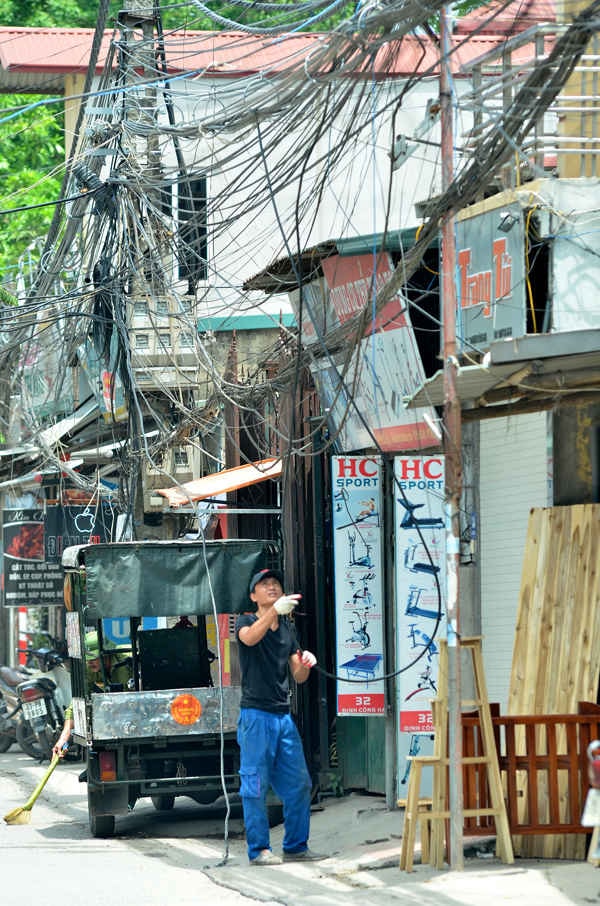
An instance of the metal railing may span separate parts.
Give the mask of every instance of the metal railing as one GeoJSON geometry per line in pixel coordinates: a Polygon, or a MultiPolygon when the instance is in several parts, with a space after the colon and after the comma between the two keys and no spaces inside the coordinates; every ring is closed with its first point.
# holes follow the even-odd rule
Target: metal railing
{"type": "MultiPolygon", "coordinates": [[[[506,188],[514,187],[526,178],[554,175],[565,177],[594,177],[600,174],[600,36],[594,35],[562,91],[534,126],[527,140],[516,150],[513,162],[502,169],[502,182],[506,188]]],[[[491,130],[497,128],[537,64],[548,56],[558,36],[565,30],[566,25],[548,24],[533,27],[507,40],[490,51],[463,66],[461,72],[471,76],[471,89],[461,96],[461,109],[472,114],[472,127],[464,137],[463,146],[467,155],[474,152],[479,141],[491,130]]]]}

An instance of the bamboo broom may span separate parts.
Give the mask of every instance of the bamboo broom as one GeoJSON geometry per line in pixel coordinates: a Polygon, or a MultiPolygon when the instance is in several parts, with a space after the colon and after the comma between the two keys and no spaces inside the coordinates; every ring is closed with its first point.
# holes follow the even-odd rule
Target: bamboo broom
{"type": "Polygon", "coordinates": [[[48,768],[28,800],[22,807],[15,808],[4,816],[4,820],[7,824],[12,825],[18,824],[19,825],[30,823],[31,810],[35,802],[38,798],[60,759],[60,755],[56,754],[53,757],[48,768]]]}

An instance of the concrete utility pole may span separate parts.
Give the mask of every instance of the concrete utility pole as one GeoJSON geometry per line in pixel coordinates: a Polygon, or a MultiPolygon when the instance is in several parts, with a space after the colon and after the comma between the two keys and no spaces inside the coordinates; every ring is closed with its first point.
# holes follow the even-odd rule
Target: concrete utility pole
{"type": "MultiPolygon", "coordinates": [[[[119,24],[128,55],[124,73],[125,97],[125,119],[142,127],[147,133],[135,146],[141,173],[145,179],[145,194],[150,204],[149,209],[160,208],[161,155],[157,130],[156,56],[154,43],[155,9],[144,0],[126,0],[119,14],[119,24]],[[129,91],[135,87],[138,91],[129,91]]],[[[132,390],[127,401],[130,414],[130,438],[131,466],[133,478],[130,489],[130,514],[133,518],[129,528],[134,538],[141,537],[135,527],[144,525],[144,506],[142,452],[142,438],[145,430],[143,416],[132,390]]],[[[133,281],[135,295],[142,299],[155,299],[161,295],[162,286],[157,280],[155,257],[157,250],[150,247],[128,252],[136,260],[137,268],[133,281]]],[[[140,210],[138,201],[134,201],[141,221],[147,213],[140,210]]],[[[129,333],[127,353],[131,357],[131,335],[129,333]]],[[[131,236],[135,237],[136,231],[132,225],[131,236]]]]}
{"type": "MultiPolygon", "coordinates": [[[[454,212],[450,209],[442,220],[442,300],[444,392],[444,449],[446,456],[446,486],[445,491],[446,547],[447,634],[448,648],[448,751],[449,757],[450,867],[461,871],[464,867],[463,838],[462,728],[461,723],[461,658],[459,606],[460,524],[460,505],[462,485],[461,432],[461,410],[456,385],[457,366],[456,349],[456,249],[454,227],[454,212]]],[[[441,152],[442,166],[442,191],[446,192],[453,180],[453,94],[450,71],[450,34],[449,7],[443,6],[440,11],[441,66],[440,79],[441,152]]]]}

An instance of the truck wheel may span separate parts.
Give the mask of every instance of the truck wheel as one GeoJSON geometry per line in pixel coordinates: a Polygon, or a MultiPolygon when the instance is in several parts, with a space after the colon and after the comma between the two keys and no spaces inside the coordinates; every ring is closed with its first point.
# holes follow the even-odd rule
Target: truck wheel
{"type": "Polygon", "coordinates": [[[17,721],[16,728],[16,740],[23,752],[33,759],[41,761],[44,757],[44,753],[29,723],[21,718],[17,721]]]}
{"type": "Polygon", "coordinates": [[[88,786],[88,810],[89,826],[91,834],[94,838],[103,838],[113,836],[115,827],[115,815],[102,815],[97,813],[97,807],[89,791],[88,786]]]}
{"type": "Polygon", "coordinates": [[[113,836],[115,827],[115,816],[111,815],[95,815],[89,812],[89,825],[91,834],[95,838],[105,838],[113,836]]]}
{"type": "Polygon", "coordinates": [[[175,795],[163,794],[165,795],[156,795],[151,797],[152,804],[157,811],[169,811],[173,809],[175,801],[175,795]]]}

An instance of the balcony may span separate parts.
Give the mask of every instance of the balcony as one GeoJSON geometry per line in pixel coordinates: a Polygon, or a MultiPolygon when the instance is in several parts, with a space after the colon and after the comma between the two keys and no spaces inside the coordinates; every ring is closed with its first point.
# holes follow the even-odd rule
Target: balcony
{"type": "Polygon", "coordinates": [[[499,188],[516,188],[529,179],[552,175],[561,178],[600,177],[600,42],[597,35],[592,36],[585,51],[552,102],[546,103],[544,92],[553,92],[551,80],[561,81],[564,77],[561,58],[549,64],[549,55],[567,27],[562,24],[549,24],[531,28],[509,39],[500,46],[465,65],[461,72],[471,76],[471,89],[460,97],[461,109],[472,113],[472,129],[463,137],[464,165],[468,163],[484,139],[492,135],[494,130],[501,130],[510,144],[512,132],[519,130],[528,117],[532,118],[532,128],[514,144],[514,157],[502,168],[499,188]],[[535,69],[544,62],[548,65],[543,74],[535,69]],[[535,116],[536,106],[540,111],[539,118],[535,116]]]}

